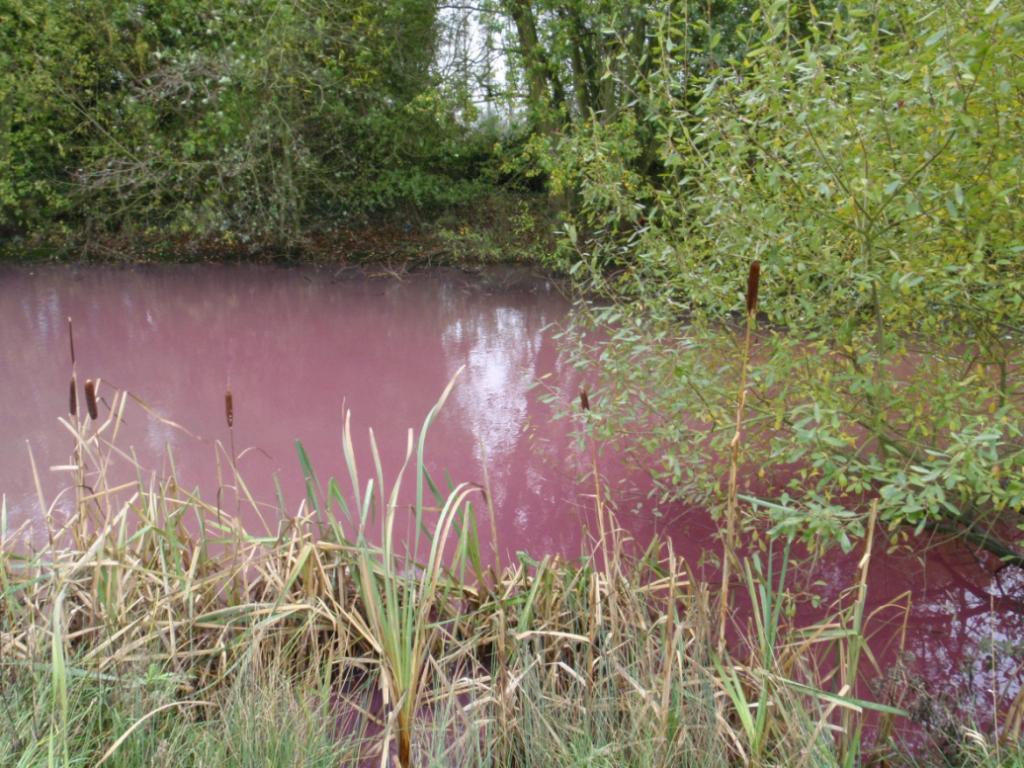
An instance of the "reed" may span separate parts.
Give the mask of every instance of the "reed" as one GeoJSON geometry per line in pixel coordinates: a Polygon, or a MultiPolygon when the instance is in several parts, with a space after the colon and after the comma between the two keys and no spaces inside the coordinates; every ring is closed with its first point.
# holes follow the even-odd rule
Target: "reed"
{"type": "MultiPolygon", "coordinates": [[[[170,477],[152,479],[116,441],[117,419],[64,425],[72,429],[90,491],[38,549],[4,538],[0,616],[0,676],[21,701],[0,725],[0,763],[72,765],[353,764],[532,766],[563,765],[845,765],[868,762],[861,744],[864,712],[903,716],[897,708],[859,699],[852,684],[865,657],[867,558],[850,591],[851,603],[814,626],[793,626],[785,617],[787,552],[747,561],[742,572],[753,607],[752,630],[720,652],[720,617],[710,585],[698,582],[666,541],[634,554],[609,505],[601,511],[607,527],[594,555],[572,563],[549,557],[483,572],[471,501],[484,495],[480,487],[464,483],[442,493],[426,471],[427,435],[451,384],[416,432],[407,434],[406,466],[387,483],[371,430],[369,475],[357,460],[350,414],[342,434],[347,493],[333,479],[322,484],[299,445],[308,494],[296,512],[267,508],[268,530],[250,530],[170,477]],[[815,659],[837,646],[844,649],[844,682],[820,675],[815,659]],[[113,469],[119,461],[137,479],[123,482],[113,469]],[[88,539],[71,535],[86,520],[88,539]]],[[[128,403],[125,393],[113,393],[110,410],[121,418],[128,403]]]]}
{"type": "MultiPolygon", "coordinates": [[[[455,487],[440,505],[440,511],[435,521],[425,562],[418,562],[420,533],[430,513],[420,484],[428,477],[425,460],[425,441],[429,427],[447,398],[457,378],[457,373],[426,417],[418,438],[409,430],[405,460],[385,500],[382,469],[372,431],[370,437],[378,482],[376,492],[371,479],[361,500],[349,415],[345,420],[343,442],[346,464],[353,483],[353,493],[360,511],[356,556],[356,574],[363,611],[352,614],[356,630],[377,655],[384,701],[392,709],[397,736],[399,766],[410,767],[415,714],[422,705],[427,662],[437,634],[442,631],[437,615],[451,614],[449,582],[441,573],[457,570],[469,557],[469,541],[462,537],[445,568],[442,558],[460,517],[470,514],[466,499],[479,488],[465,483],[455,487]],[[417,480],[416,502],[412,512],[416,532],[411,543],[406,541],[406,552],[400,552],[395,529],[401,506],[403,477],[412,459],[417,480]],[[375,494],[380,496],[382,549],[378,554],[365,538],[369,515],[375,504],[375,494]]],[[[454,599],[463,596],[464,588],[455,589],[454,599]]]]}
{"type": "Polygon", "coordinates": [[[719,654],[724,651],[728,621],[731,572],[736,556],[736,546],[738,507],[738,480],[744,411],[746,403],[748,371],[750,362],[752,335],[756,320],[760,279],[760,262],[754,259],[749,268],[746,295],[746,321],[742,348],[739,381],[735,412],[734,433],[730,443],[730,458],[726,507],[726,531],[724,539],[721,580],[719,634],[718,645],[719,654]]]}

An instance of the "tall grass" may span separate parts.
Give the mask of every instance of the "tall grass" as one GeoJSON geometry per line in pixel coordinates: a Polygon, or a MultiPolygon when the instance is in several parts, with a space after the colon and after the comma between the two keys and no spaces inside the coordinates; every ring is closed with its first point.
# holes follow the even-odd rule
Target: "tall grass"
{"type": "MultiPolygon", "coordinates": [[[[443,405],[458,376],[450,382],[424,422],[413,458],[414,434],[409,430],[405,460],[384,503],[383,474],[378,451],[371,431],[371,443],[382,506],[382,550],[378,553],[369,545],[365,536],[369,513],[373,506],[372,480],[360,509],[359,535],[357,540],[356,570],[363,613],[353,613],[355,627],[377,656],[385,702],[393,706],[398,744],[398,762],[404,768],[411,765],[412,730],[416,712],[423,704],[422,691],[427,663],[433,641],[440,629],[434,610],[447,608],[444,592],[449,592],[447,581],[442,579],[442,558],[456,523],[469,495],[478,489],[466,482],[453,489],[446,499],[439,498],[440,511],[429,540],[426,562],[421,567],[416,558],[428,512],[423,486],[428,477],[425,460],[425,440],[430,425],[443,405]],[[398,554],[395,527],[400,508],[402,480],[412,458],[416,481],[412,543],[402,554],[398,554]]],[[[350,419],[346,417],[343,441],[346,465],[353,480],[353,491],[359,504],[358,472],[350,427],[350,419]]],[[[447,568],[456,570],[467,560],[468,538],[460,537],[460,545],[452,555],[447,568]]],[[[464,590],[460,589],[456,591],[456,600],[464,590]]]]}
{"type": "Polygon", "coordinates": [[[862,736],[867,711],[900,717],[899,709],[857,698],[855,684],[863,658],[869,548],[850,589],[851,601],[819,624],[800,628],[786,618],[788,549],[741,563],[753,620],[734,642],[723,646],[719,594],[696,578],[667,541],[633,554],[610,506],[603,506],[600,556],[567,563],[555,557],[486,570],[481,566],[473,500],[490,500],[484,489],[466,483],[441,491],[426,471],[427,433],[450,390],[450,384],[417,433],[408,433],[405,466],[387,482],[371,431],[369,475],[359,466],[350,416],[344,418],[343,455],[350,490],[319,478],[299,445],[308,495],[295,514],[256,506],[232,462],[228,488],[242,509],[256,507],[272,522],[267,530],[247,531],[239,518],[181,486],[174,475],[152,478],[116,440],[130,397],[116,391],[100,418],[62,420],[74,442],[74,460],[62,469],[78,485],[67,517],[40,495],[51,529],[39,550],[16,544],[1,514],[0,603],[0,765],[391,765],[581,766],[858,765],[871,761],[862,736]],[[822,674],[822,658],[835,658],[838,669],[822,674]],[[114,476],[117,465],[130,468],[135,480],[114,476]]]}
{"type": "Polygon", "coordinates": [[[206,701],[189,701],[180,697],[181,678],[151,667],[118,674],[90,674],[73,663],[62,669],[60,684],[46,670],[25,665],[7,667],[4,682],[7,718],[0,728],[0,765],[13,768],[45,765],[172,768],[183,767],[304,766],[330,768],[356,762],[366,736],[362,730],[338,728],[330,692],[309,675],[299,676],[277,667],[246,666],[230,683],[206,701]],[[58,684],[67,702],[67,717],[59,734],[46,730],[58,684]]]}

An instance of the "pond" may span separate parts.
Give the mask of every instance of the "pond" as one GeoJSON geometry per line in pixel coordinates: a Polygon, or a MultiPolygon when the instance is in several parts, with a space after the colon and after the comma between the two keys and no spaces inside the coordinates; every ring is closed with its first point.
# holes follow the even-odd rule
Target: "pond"
{"type": "MultiPolygon", "coordinates": [[[[356,436],[373,426],[387,477],[396,473],[404,454],[406,429],[417,426],[454,374],[465,367],[428,439],[427,453],[435,479],[486,481],[492,491],[502,560],[520,551],[574,557],[589,548],[593,501],[587,452],[580,449],[579,423],[553,417],[543,393],[571,408],[581,382],[559,354],[551,328],[566,319],[570,306],[553,281],[517,268],[498,268],[474,275],[447,268],[408,273],[231,265],[119,267],[45,266],[0,268],[0,387],[5,405],[4,432],[0,445],[0,490],[6,498],[8,532],[22,528],[31,539],[44,525],[28,450],[39,468],[43,498],[58,510],[66,477],[47,469],[68,462],[72,436],[57,420],[67,412],[69,372],[67,317],[73,318],[79,380],[101,378],[100,395],[124,388],[144,403],[129,409],[120,443],[133,446],[142,464],[160,473],[173,461],[181,482],[211,495],[218,487],[217,456],[234,449],[240,471],[256,499],[274,500],[278,483],[288,506],[297,507],[305,494],[294,441],[301,440],[320,476],[345,477],[340,440],[344,409],[350,409],[356,436]],[[233,392],[233,435],[225,422],[225,391],[233,392]]],[[[936,719],[945,704],[971,702],[983,718],[997,697],[1004,703],[1020,690],[1024,607],[1024,581],[1016,568],[1001,569],[961,544],[885,553],[885,536],[871,565],[870,606],[881,609],[868,622],[872,648],[883,666],[904,670],[890,680],[875,674],[877,684],[921,685],[920,704],[936,719]],[[892,602],[910,610],[882,607],[892,602]]],[[[645,505],[644,479],[617,467],[612,456],[601,466],[620,508],[619,521],[641,545],[656,535],[669,537],[698,573],[714,574],[702,555],[718,550],[715,525],[703,510],[645,505]]],[[[797,577],[828,605],[853,583],[858,557],[830,553],[797,577]]],[[[261,525],[250,513],[244,524],[261,525]]]]}

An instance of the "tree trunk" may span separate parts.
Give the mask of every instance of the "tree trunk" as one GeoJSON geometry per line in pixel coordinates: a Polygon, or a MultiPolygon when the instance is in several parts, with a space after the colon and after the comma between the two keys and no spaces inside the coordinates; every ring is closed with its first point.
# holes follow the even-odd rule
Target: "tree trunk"
{"type": "Polygon", "coordinates": [[[557,126],[552,117],[552,108],[559,107],[564,100],[564,92],[548,60],[548,56],[542,46],[538,35],[536,19],[529,0],[506,0],[506,8],[515,25],[528,88],[529,108],[538,129],[546,133],[553,132],[557,126]]]}

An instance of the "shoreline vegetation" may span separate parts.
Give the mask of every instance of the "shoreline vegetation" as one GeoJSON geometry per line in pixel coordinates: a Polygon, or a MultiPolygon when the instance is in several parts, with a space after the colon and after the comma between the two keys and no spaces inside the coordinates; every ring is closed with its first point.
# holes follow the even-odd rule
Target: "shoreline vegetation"
{"type": "Polygon", "coordinates": [[[546,210],[547,200],[544,194],[494,190],[473,204],[428,212],[383,213],[359,222],[324,222],[319,226],[311,226],[285,240],[272,235],[254,235],[242,233],[169,233],[160,229],[98,233],[81,230],[23,233],[0,233],[0,261],[16,264],[53,263],[88,264],[152,264],[237,263],[326,266],[335,268],[384,266],[405,269],[427,269],[441,265],[467,268],[512,264],[530,265],[556,274],[560,272],[553,263],[545,264],[544,254],[551,252],[556,244],[552,219],[546,210]]]}
{"type": "MultiPolygon", "coordinates": [[[[214,504],[139,465],[117,443],[117,426],[134,400],[124,391],[101,396],[94,380],[73,388],[65,425],[74,444],[66,495],[40,502],[46,510],[46,538],[37,549],[14,545],[4,506],[0,531],[0,682],[0,760],[4,765],[217,766],[250,765],[547,766],[551,765],[1006,766],[1019,764],[1020,712],[996,712],[998,740],[984,736],[982,726],[917,723],[926,738],[905,742],[907,690],[889,685],[882,700],[862,699],[862,675],[883,677],[866,644],[870,618],[865,612],[875,521],[873,512],[859,565],[827,617],[808,627],[790,620],[790,545],[780,540],[737,562],[733,590],[743,594],[744,607],[715,585],[699,582],[667,541],[638,550],[620,529],[598,479],[594,499],[598,527],[591,555],[572,562],[550,557],[506,566],[485,565],[484,550],[498,551],[487,487],[466,483],[440,490],[425,471],[427,432],[459,376],[455,376],[418,431],[409,430],[405,465],[395,477],[385,478],[379,463],[359,467],[348,413],[341,440],[349,487],[320,479],[297,444],[308,496],[296,511],[258,506],[235,469],[231,447],[219,446],[227,476],[214,504]],[[271,524],[261,533],[247,531],[229,509],[249,505],[271,524]],[[126,482],[111,469],[119,463],[136,478],[126,482]]],[[[232,428],[233,397],[225,396],[225,419],[232,428]]],[[[581,393],[582,414],[591,415],[589,397],[581,393]]]]}

